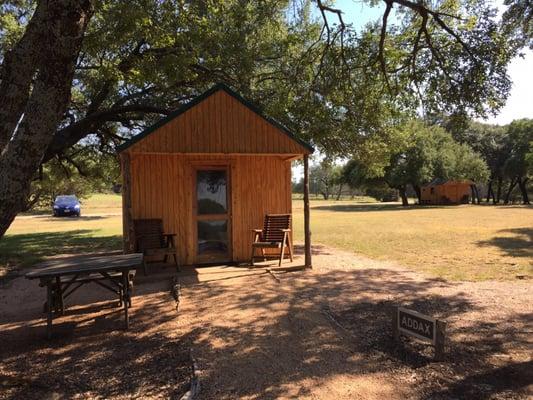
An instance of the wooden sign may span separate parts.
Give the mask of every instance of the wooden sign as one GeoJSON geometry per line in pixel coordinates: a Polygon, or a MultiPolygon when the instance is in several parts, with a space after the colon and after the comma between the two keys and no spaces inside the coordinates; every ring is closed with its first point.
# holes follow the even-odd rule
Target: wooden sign
{"type": "Polygon", "coordinates": [[[435,345],[436,335],[436,319],[402,307],[398,307],[397,310],[398,314],[397,321],[399,331],[404,334],[412,336],[424,341],[428,341],[435,345]]]}
{"type": "Polygon", "coordinates": [[[393,315],[393,334],[395,339],[398,339],[400,333],[428,342],[435,346],[435,360],[442,359],[444,351],[444,336],[446,323],[429,316],[401,307],[395,307],[393,315]]]}

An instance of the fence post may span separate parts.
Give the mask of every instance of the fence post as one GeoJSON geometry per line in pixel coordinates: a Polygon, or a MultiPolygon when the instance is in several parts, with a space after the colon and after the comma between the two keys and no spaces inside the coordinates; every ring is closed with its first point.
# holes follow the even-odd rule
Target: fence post
{"type": "Polygon", "coordinates": [[[445,340],[446,322],[438,320],[436,322],[436,330],[435,353],[435,358],[434,356],[435,361],[442,361],[444,357],[445,345],[445,340]]]}
{"type": "Polygon", "coordinates": [[[398,319],[398,307],[396,306],[393,307],[392,323],[393,325],[392,324],[393,339],[396,341],[400,340],[399,339],[398,319]]]}

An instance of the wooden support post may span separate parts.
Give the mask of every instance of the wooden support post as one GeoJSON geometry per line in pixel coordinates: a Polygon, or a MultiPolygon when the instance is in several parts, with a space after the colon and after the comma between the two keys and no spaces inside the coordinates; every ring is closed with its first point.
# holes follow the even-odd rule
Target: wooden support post
{"type": "Polygon", "coordinates": [[[393,307],[392,314],[392,327],[393,337],[394,341],[398,341],[399,339],[398,318],[398,307],[393,307]]]}
{"type": "Polygon", "coordinates": [[[438,320],[436,322],[435,353],[435,358],[434,356],[435,361],[441,361],[444,359],[445,345],[445,340],[446,322],[438,320]]]}
{"type": "Polygon", "coordinates": [[[128,310],[131,301],[129,283],[129,272],[128,270],[124,270],[123,272],[122,270],[122,300],[124,308],[125,320],[125,330],[129,330],[129,317],[128,310]]]}
{"type": "Polygon", "coordinates": [[[130,253],[134,250],[133,237],[133,227],[131,211],[131,161],[130,156],[126,151],[120,155],[121,159],[122,179],[122,199],[123,221],[123,251],[125,254],[130,253]]]}
{"type": "Polygon", "coordinates": [[[53,314],[52,316],[53,310],[53,298],[52,285],[52,281],[48,281],[47,284],[47,304],[47,321],[46,334],[48,339],[51,339],[52,335],[52,324],[53,314]]]}
{"type": "Polygon", "coordinates": [[[64,315],[64,302],[61,279],[58,275],[56,278],[56,292],[57,290],[56,296],[58,303],[57,308],[60,315],[64,315]]]}
{"type": "Polygon", "coordinates": [[[309,165],[308,156],[306,153],[304,156],[304,229],[305,251],[305,268],[312,268],[311,251],[311,243],[310,220],[309,190],[309,165]]]}

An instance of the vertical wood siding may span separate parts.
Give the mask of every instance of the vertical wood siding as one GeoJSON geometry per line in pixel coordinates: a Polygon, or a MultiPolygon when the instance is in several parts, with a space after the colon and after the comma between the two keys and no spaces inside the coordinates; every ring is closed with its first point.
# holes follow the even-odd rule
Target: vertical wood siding
{"type": "Polygon", "coordinates": [[[154,152],[159,153],[205,153],[228,154],[239,153],[258,154],[309,154],[309,150],[298,143],[282,131],[221,89],[215,93],[131,146],[128,151],[134,153],[154,152]]]}
{"type": "MultiPolygon", "coordinates": [[[[177,243],[181,264],[194,264],[196,255],[192,209],[195,187],[194,166],[228,165],[230,173],[230,188],[232,207],[232,244],[234,261],[248,261],[251,253],[252,229],[261,228],[265,213],[291,213],[291,162],[283,160],[280,156],[252,156],[190,155],[168,154],[133,154],[131,156],[131,206],[133,218],[162,218],[166,232],[177,234],[177,243]]],[[[214,125],[211,129],[218,130],[214,125]]]]}

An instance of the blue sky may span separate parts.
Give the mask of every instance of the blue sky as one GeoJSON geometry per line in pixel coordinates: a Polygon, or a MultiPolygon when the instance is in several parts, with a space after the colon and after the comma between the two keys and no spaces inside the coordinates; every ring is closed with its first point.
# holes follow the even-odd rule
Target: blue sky
{"type": "MultiPolygon", "coordinates": [[[[525,118],[533,118],[533,51],[529,50],[524,50],[524,57],[517,57],[510,62],[508,72],[513,84],[511,92],[506,104],[498,114],[485,120],[478,120],[487,123],[504,125],[509,123],[516,119],[525,118]]],[[[345,23],[351,23],[358,29],[368,22],[381,19],[384,8],[382,5],[375,7],[369,7],[368,4],[358,0],[337,0],[334,6],[345,11],[343,16],[345,23]]],[[[293,167],[293,179],[299,180],[303,175],[303,170],[302,166],[298,165],[293,167]]],[[[502,13],[504,9],[503,1],[497,1],[496,4],[502,13]]]]}
{"type": "MultiPolygon", "coordinates": [[[[523,58],[519,57],[513,59],[509,66],[508,72],[513,83],[511,93],[504,108],[499,113],[497,116],[491,117],[483,122],[502,125],[510,123],[512,120],[522,118],[533,118],[533,51],[525,50],[523,58]]],[[[381,19],[384,8],[383,1],[377,7],[370,7],[367,2],[359,0],[336,0],[334,6],[344,11],[343,17],[346,23],[352,23],[357,30],[368,22],[381,19]]],[[[493,2],[498,8],[500,12],[504,12],[503,0],[497,0],[493,2]]],[[[331,14],[332,22],[335,15],[331,14]]]]}

